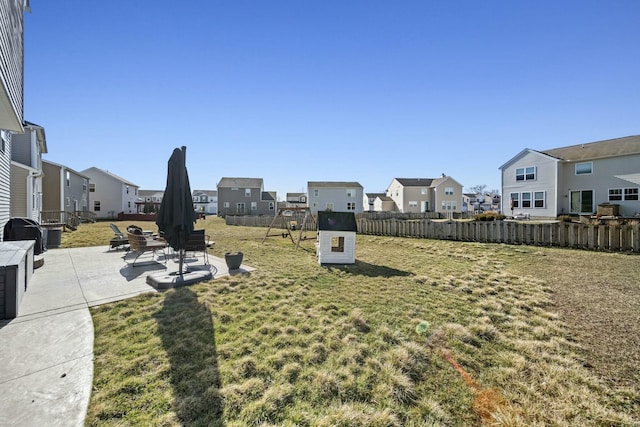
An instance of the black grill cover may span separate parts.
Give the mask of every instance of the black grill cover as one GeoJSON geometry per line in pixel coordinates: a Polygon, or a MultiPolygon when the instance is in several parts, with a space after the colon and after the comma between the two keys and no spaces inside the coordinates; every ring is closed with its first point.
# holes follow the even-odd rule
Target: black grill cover
{"type": "Polygon", "coordinates": [[[4,225],[4,241],[35,240],[34,255],[40,255],[46,250],[44,246],[42,230],[38,222],[28,218],[12,218],[4,225]]]}

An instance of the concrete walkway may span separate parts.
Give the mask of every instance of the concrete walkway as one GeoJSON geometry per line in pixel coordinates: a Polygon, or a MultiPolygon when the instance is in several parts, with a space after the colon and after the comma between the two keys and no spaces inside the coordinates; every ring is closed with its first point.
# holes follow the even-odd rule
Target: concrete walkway
{"type": "MultiPolygon", "coordinates": [[[[178,271],[178,263],[170,258],[166,263],[151,261],[151,254],[141,256],[134,267],[129,266],[133,254],[121,251],[108,251],[106,246],[70,249],[51,249],[44,253],[44,265],[35,270],[18,311],[19,316],[11,320],[0,320],[0,426],[83,426],[92,388],[94,331],[89,307],[132,297],[157,290],[146,283],[146,275],[154,273],[178,271]]],[[[214,278],[230,274],[224,260],[209,255],[210,267],[214,278]]],[[[204,265],[201,253],[199,258],[186,258],[186,265],[195,269],[204,265]]],[[[238,272],[254,270],[243,265],[238,272]]]]}

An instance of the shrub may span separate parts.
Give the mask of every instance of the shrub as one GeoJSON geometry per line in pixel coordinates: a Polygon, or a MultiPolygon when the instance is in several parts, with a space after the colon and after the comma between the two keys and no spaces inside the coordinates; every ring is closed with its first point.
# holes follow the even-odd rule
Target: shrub
{"type": "Polygon", "coordinates": [[[572,217],[569,215],[561,215],[560,217],[559,215],[557,219],[562,222],[572,222],[572,217]]]}
{"type": "Polygon", "coordinates": [[[502,214],[500,214],[496,212],[485,212],[483,213],[474,215],[474,219],[477,221],[491,221],[502,220],[506,218],[506,216],[502,214]]]}

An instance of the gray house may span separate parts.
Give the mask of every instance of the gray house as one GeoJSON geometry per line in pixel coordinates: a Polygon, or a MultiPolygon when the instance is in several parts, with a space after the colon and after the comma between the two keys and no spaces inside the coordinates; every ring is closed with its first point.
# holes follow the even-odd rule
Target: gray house
{"type": "Polygon", "coordinates": [[[357,182],[331,182],[309,181],[307,185],[308,189],[308,201],[310,210],[314,215],[319,211],[330,211],[351,212],[355,214],[363,212],[363,186],[357,182]]]}
{"type": "Polygon", "coordinates": [[[526,214],[537,217],[556,217],[563,214],[578,214],[591,215],[597,212],[599,205],[615,205],[620,216],[633,216],[640,213],[639,191],[640,187],[640,136],[631,136],[563,147],[541,151],[525,149],[500,167],[502,178],[502,211],[506,214],[526,214]]]}
{"type": "Polygon", "coordinates": [[[63,211],[70,212],[87,212],[89,209],[89,177],[66,166],[62,165],[46,160],[42,160],[43,179],[42,210],[47,211],[59,212],[63,211]]]}
{"type": "Polygon", "coordinates": [[[3,24],[0,27],[0,56],[3,60],[0,69],[0,241],[3,240],[3,229],[10,216],[10,200],[12,133],[23,133],[24,110],[23,106],[24,100],[24,67],[24,12],[29,10],[28,0],[7,0],[0,2],[0,19],[3,24]]]}
{"type": "Polygon", "coordinates": [[[263,178],[243,178],[223,177],[217,185],[218,203],[218,215],[224,216],[229,215],[276,215],[276,203],[277,201],[276,192],[263,191],[263,178]]]}
{"type": "Polygon", "coordinates": [[[25,122],[24,127],[25,133],[12,135],[11,190],[11,217],[25,217],[39,222],[42,209],[42,179],[43,175],[42,164],[42,154],[47,152],[46,138],[44,128],[33,123],[25,122]]]}

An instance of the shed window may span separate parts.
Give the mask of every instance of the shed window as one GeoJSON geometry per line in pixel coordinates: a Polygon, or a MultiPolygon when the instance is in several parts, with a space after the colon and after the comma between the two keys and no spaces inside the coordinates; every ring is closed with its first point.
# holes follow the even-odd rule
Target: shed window
{"type": "Polygon", "coordinates": [[[344,252],[344,237],[342,236],[333,236],[331,239],[331,252],[344,252]]]}

